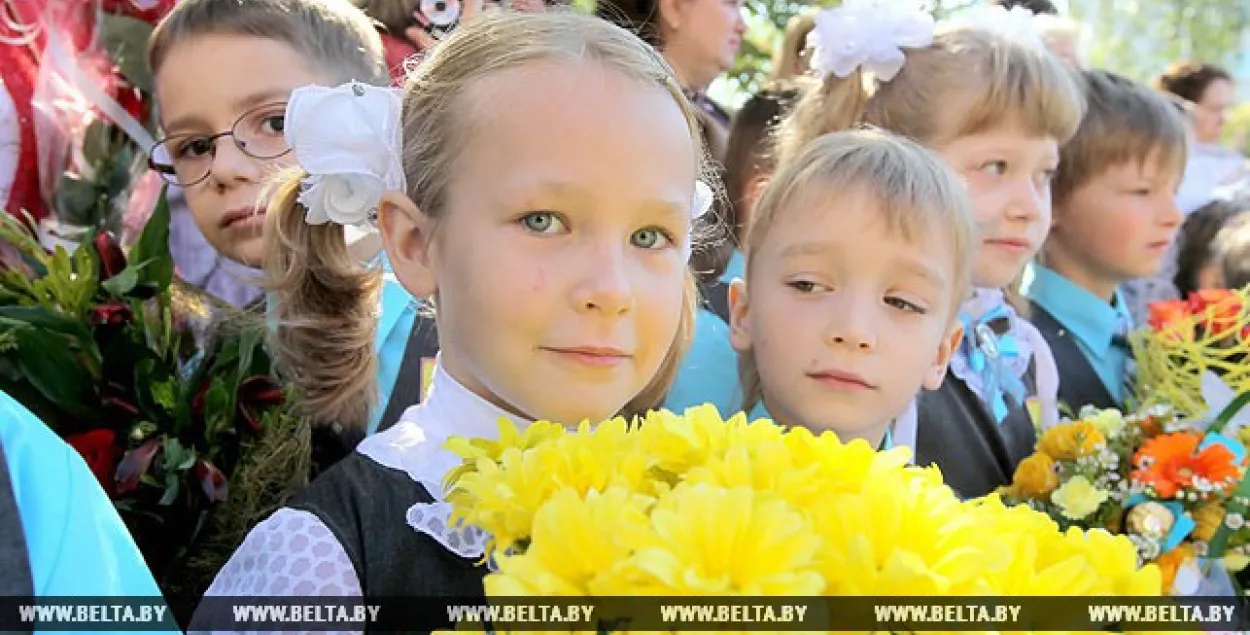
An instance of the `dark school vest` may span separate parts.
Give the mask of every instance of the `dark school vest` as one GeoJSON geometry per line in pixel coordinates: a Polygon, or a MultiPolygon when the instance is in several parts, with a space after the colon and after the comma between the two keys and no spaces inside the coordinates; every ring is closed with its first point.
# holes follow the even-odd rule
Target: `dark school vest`
{"type": "MultiPolygon", "coordinates": [[[[2,444],[0,447],[0,597],[34,597],[33,579],[21,516],[12,484],[9,469],[2,444]]],[[[17,632],[30,633],[30,628],[17,632]]]]}
{"type": "MultiPolygon", "coordinates": [[[[1008,415],[1001,424],[995,422],[990,412],[977,395],[959,378],[948,371],[942,386],[933,391],[922,391],[917,400],[917,431],[915,464],[919,466],[938,465],[945,481],[960,498],[967,499],[981,497],[1009,484],[1019,462],[1032,453],[1036,443],[1036,431],[1026,407],[1009,404],[1008,415]]],[[[1026,375],[1026,392],[1033,393],[1031,372],[1026,375]]]]}
{"type": "Polygon", "coordinates": [[[1030,320],[1042,335],[1050,348],[1059,372],[1059,401],[1075,414],[1083,405],[1092,405],[1100,409],[1115,408],[1122,409],[1123,405],[1114,399],[1098,374],[1080,348],[1071,333],[1051,314],[1036,303],[1032,303],[1030,320]]]}
{"type": "Polygon", "coordinates": [[[423,383],[423,360],[435,358],[439,349],[438,336],[435,319],[427,315],[418,314],[408,339],[394,386],[379,423],[378,432],[384,431],[397,423],[405,410],[421,401],[423,383]]]}
{"type": "MultiPolygon", "coordinates": [[[[343,547],[352,563],[365,598],[435,597],[484,598],[483,578],[488,571],[485,565],[453,554],[433,539],[411,527],[406,520],[408,510],[413,504],[434,502],[428,492],[404,472],[382,466],[356,451],[333,467],[291,501],[289,507],[313,513],[326,525],[343,547]]],[[[442,628],[454,628],[450,621],[442,628]]]]}

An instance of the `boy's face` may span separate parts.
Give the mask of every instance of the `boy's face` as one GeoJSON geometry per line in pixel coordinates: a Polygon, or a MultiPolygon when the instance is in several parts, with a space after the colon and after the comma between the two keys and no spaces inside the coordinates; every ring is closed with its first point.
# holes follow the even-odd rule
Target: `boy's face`
{"type": "Polygon", "coordinates": [[[1183,218],[1175,202],[1180,172],[1166,165],[1155,152],[1142,163],[1134,160],[1107,168],[1078,187],[1063,205],[1056,209],[1054,223],[1046,251],[1075,270],[1064,274],[1078,278],[1083,277],[1100,285],[1113,286],[1132,278],[1157,275],[1183,218]]]}
{"type": "Polygon", "coordinates": [[[901,413],[921,387],[936,389],[942,381],[949,357],[960,338],[959,322],[953,319],[954,254],[937,232],[919,232],[920,240],[911,243],[889,229],[876,202],[856,192],[834,196],[821,192],[780,211],[761,245],[751,253],[747,285],[731,287],[731,341],[738,352],[753,351],[769,412],[782,424],[834,431],[844,440],[862,438],[878,444],[887,424],[901,413]]]}
{"type": "Polygon", "coordinates": [[[187,204],[197,225],[211,245],[224,255],[249,266],[262,266],[265,201],[261,200],[265,177],[296,162],[292,153],[286,152],[275,158],[259,159],[243,152],[235,141],[243,141],[253,148],[276,145],[277,151],[257,152],[269,157],[285,149],[283,135],[285,103],[293,89],[303,85],[328,82],[324,74],[312,71],[301,54],[285,43],[258,37],[227,34],[211,34],[192,37],[172,47],[155,80],[164,136],[175,141],[164,145],[175,165],[189,163],[209,169],[207,177],[185,188],[187,204]],[[232,130],[244,140],[227,135],[207,144],[205,138],[232,130]]]}
{"type": "Polygon", "coordinates": [[[1041,247],[1047,235],[1051,217],[1051,197],[1050,182],[1059,161],[1059,148],[1056,139],[1031,135],[1019,126],[1007,125],[981,133],[958,138],[939,149],[939,153],[964,180],[969,191],[980,232],[980,242],[973,273],[973,285],[986,288],[1004,288],[1012,282],[1041,247]]]}

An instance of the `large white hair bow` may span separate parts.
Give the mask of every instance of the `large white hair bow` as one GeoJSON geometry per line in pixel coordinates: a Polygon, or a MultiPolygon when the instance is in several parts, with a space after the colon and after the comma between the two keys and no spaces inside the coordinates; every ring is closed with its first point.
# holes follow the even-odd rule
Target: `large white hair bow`
{"type": "Polygon", "coordinates": [[[1036,15],[1024,7],[1018,6],[1008,9],[998,5],[981,5],[969,9],[948,20],[945,26],[978,29],[1037,50],[1045,50],[1045,44],[1036,15]]]}
{"type": "Polygon", "coordinates": [[[838,7],[823,11],[816,16],[814,28],[807,41],[814,50],[811,66],[822,78],[832,74],[844,79],[859,68],[872,73],[879,81],[888,81],[894,78],[903,66],[905,59],[903,48],[921,48],[932,44],[935,21],[921,3],[910,0],[848,0],[838,7]]]}
{"type": "Polygon", "coordinates": [[[300,166],[308,175],[302,182],[298,202],[306,208],[306,222],[316,225],[332,222],[347,226],[357,226],[369,224],[384,192],[391,190],[405,190],[405,181],[402,164],[401,98],[398,90],[353,82],[336,87],[308,86],[295,89],[288,102],[285,120],[285,137],[300,166]]]}

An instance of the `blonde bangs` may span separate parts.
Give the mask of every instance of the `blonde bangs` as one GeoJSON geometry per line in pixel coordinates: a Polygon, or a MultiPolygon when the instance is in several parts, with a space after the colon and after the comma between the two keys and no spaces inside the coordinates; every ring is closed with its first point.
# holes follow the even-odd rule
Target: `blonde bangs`
{"type": "Polygon", "coordinates": [[[949,51],[956,55],[967,55],[970,59],[964,70],[967,83],[958,94],[967,107],[951,110],[960,114],[947,129],[955,132],[955,138],[980,133],[1005,125],[1016,125],[1033,136],[1055,138],[1061,145],[1071,139],[1079,127],[1084,111],[1082,92],[1075,72],[1050,53],[975,31],[953,31],[942,36],[952,40],[949,51]],[[970,55],[969,48],[984,49],[970,55]]]}

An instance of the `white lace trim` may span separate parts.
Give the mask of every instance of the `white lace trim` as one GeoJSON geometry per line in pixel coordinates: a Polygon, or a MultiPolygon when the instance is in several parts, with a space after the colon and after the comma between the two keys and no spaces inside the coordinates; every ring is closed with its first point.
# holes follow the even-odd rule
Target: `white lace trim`
{"type": "Polygon", "coordinates": [[[406,518],[410,526],[434,539],[447,550],[461,557],[477,559],[483,557],[490,535],[479,528],[450,522],[452,506],[445,502],[446,493],[443,486],[446,475],[461,464],[461,459],[444,448],[446,441],[453,437],[498,439],[498,423],[501,418],[508,419],[521,429],[529,425],[529,421],[500,409],[477,396],[436,366],[428,396],[424,402],[408,409],[393,428],[368,438],[358,446],[357,451],[384,466],[403,471],[424,488],[433,499],[433,503],[418,503],[409,508],[406,518]]]}

